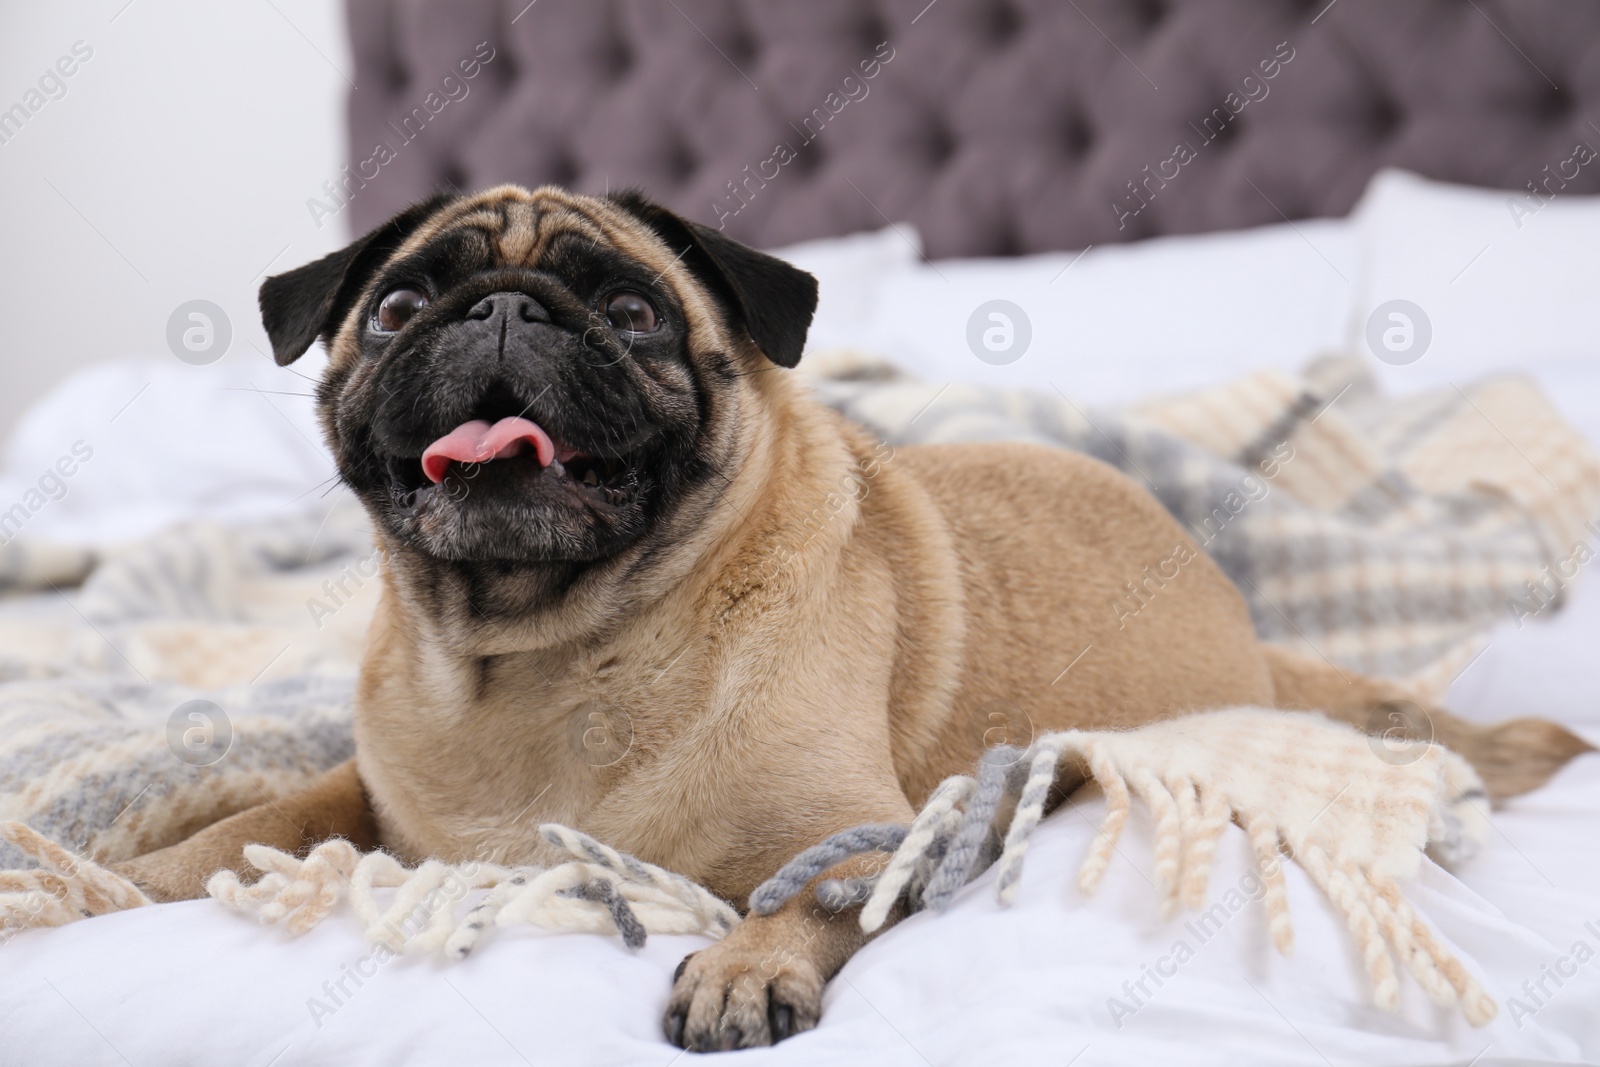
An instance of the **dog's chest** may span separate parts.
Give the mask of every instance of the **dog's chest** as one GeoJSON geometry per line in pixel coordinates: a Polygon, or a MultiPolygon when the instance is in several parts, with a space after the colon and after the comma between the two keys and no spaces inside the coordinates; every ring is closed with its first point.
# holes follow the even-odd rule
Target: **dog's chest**
{"type": "Polygon", "coordinates": [[[690,713],[692,686],[663,684],[658,665],[601,654],[552,666],[519,653],[471,661],[423,664],[424,669],[393,673],[365,671],[356,714],[357,749],[363,780],[373,797],[385,843],[410,856],[513,863],[548,863],[555,859],[538,835],[538,826],[549,821],[591,830],[599,823],[635,824],[648,821],[636,779],[638,769],[664,748],[690,713]]]}

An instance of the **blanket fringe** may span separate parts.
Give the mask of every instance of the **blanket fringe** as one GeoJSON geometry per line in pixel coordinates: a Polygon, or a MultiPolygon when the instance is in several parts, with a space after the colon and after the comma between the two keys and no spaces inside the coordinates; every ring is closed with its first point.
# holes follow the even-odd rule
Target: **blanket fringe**
{"type": "Polygon", "coordinates": [[[386,852],[360,853],[345,840],[319,844],[304,860],[265,846],[247,846],[245,858],[265,873],[255,884],[243,885],[233,871],[220,870],[208,881],[207,892],[223,903],[264,923],[283,923],[292,933],[304,932],[319,923],[342,900],[349,900],[369,941],[396,953],[433,954],[458,959],[468,956],[488,929],[525,925],[566,932],[619,933],[629,948],[641,947],[647,934],[697,934],[720,939],[739,921],[737,911],[693,881],[610,848],[571,828],[547,823],[539,828],[542,837],[574,858],[553,868],[504,866],[477,862],[449,865],[432,860],[410,869],[386,852]],[[470,891],[484,889],[490,892],[461,917],[456,907],[470,891]],[[377,889],[396,889],[386,908],[378,901],[377,889]]]}
{"type": "Polygon", "coordinates": [[[147,905],[152,901],[131,882],[100,865],[52,841],[19,821],[0,822],[0,837],[42,865],[40,869],[21,871],[0,871],[0,933],[24,928],[59,926],[85,918],[147,905]]]}
{"type": "MultiPolygon", "coordinates": [[[[1315,715],[1252,716],[1253,708],[1190,717],[1163,746],[1131,741],[1147,731],[1042,734],[1025,752],[1005,746],[987,751],[975,776],[953,775],[935,789],[908,829],[858,826],[803,852],[751,894],[752,913],[772,914],[832,865],[850,856],[875,850],[892,852],[878,875],[815,884],[818,904],[834,912],[864,901],[859,924],[868,934],[881,928],[895,904],[939,911],[992,861],[998,866],[995,895],[1003,907],[1014,900],[1032,833],[1039,823],[1064,757],[1081,759],[1107,799],[1107,812],[1078,872],[1077,885],[1087,896],[1099,887],[1137,798],[1155,818],[1154,871],[1163,917],[1204,908],[1218,841],[1231,820],[1245,829],[1255,859],[1271,941],[1283,956],[1293,954],[1294,938],[1282,865],[1287,856],[1299,864],[1337,910],[1357,945],[1376,1005],[1392,1012],[1401,1007],[1397,960],[1438,1006],[1458,1010],[1476,1027],[1489,1023],[1499,1006],[1411,908],[1390,871],[1412,866],[1428,834],[1470,810],[1482,783],[1461,758],[1437,748],[1413,767],[1396,767],[1373,759],[1361,734],[1315,715]],[[1244,799],[1229,790],[1229,772],[1198,773],[1193,760],[1159,758],[1210,742],[1226,767],[1230,736],[1240,730],[1284,734],[1283,752],[1306,752],[1305,740],[1326,765],[1349,761],[1347,784],[1332,792],[1341,775],[1301,776],[1298,792],[1315,800],[1310,811],[1276,820],[1261,809],[1260,791],[1244,799]],[[1366,787],[1347,812],[1333,807],[1365,775],[1366,787]],[[1016,804],[1001,844],[998,815],[1009,798],[1016,804]],[[1388,835],[1362,832],[1373,822],[1391,825],[1388,835]],[[1413,796],[1388,799],[1397,781],[1413,796]],[[1420,792],[1429,802],[1406,806],[1420,792]],[[1325,781],[1329,797],[1314,796],[1325,781]]],[[[1451,847],[1466,855],[1462,834],[1452,832],[1451,847]]]]}
{"type": "MultiPolygon", "coordinates": [[[[691,880],[616,851],[575,830],[553,823],[539,827],[543,838],[574,858],[553,868],[504,866],[474,862],[452,865],[430,860],[412,869],[384,851],[363,854],[343,838],[323,842],[302,859],[265,845],[247,845],[244,857],[264,874],[253,884],[244,885],[234,871],[220,870],[207,882],[207,893],[232,909],[300,935],[318,924],[343,900],[352,904],[368,941],[398,954],[436,954],[458,959],[468,956],[486,930],[525,924],[562,932],[619,933],[629,949],[642,946],[648,934],[696,934],[721,939],[739,920],[738,911],[691,880]],[[490,892],[459,918],[456,905],[477,888],[490,892]],[[376,891],[396,890],[385,907],[376,891]]],[[[0,872],[0,931],[62,924],[152,903],[135,885],[91,860],[71,852],[20,822],[0,822],[0,836],[43,866],[37,870],[0,872]]]]}

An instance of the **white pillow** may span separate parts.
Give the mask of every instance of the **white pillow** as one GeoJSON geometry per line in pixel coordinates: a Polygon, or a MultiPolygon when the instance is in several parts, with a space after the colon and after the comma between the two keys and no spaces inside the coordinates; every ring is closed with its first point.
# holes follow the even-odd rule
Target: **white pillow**
{"type": "MultiPolygon", "coordinates": [[[[1600,278],[1596,257],[1600,244],[1600,197],[1559,194],[1545,202],[1515,191],[1470,188],[1433,181],[1403,171],[1385,170],[1375,176],[1351,216],[1359,234],[1364,278],[1350,321],[1351,348],[1370,353],[1366,324],[1380,306],[1399,299],[1415,304],[1424,318],[1411,324],[1413,348],[1372,359],[1386,386],[1403,392],[1511,368],[1560,371],[1600,364],[1600,338],[1591,315],[1600,278]],[[1420,356],[1415,342],[1426,325],[1432,339],[1420,356]]],[[[1399,330],[1393,340],[1403,343],[1407,324],[1381,313],[1383,328],[1399,330]]]]}
{"type": "MultiPolygon", "coordinates": [[[[1343,344],[1355,278],[1356,246],[1352,229],[1345,220],[1314,220],[1224,234],[1170,237],[1074,252],[1022,257],[911,263],[869,281],[876,296],[854,333],[838,342],[887,356],[911,372],[930,380],[1060,389],[1069,396],[1098,404],[1123,403],[1160,391],[1188,389],[1268,364],[1291,370],[1343,344]],[[995,299],[1014,304],[1022,312],[982,308],[995,299]]],[[[814,348],[835,344],[832,335],[814,337],[814,348]]]]}
{"type": "Polygon", "coordinates": [[[10,520],[0,522],[0,542],[12,536],[98,545],[143,537],[172,523],[198,518],[234,522],[289,513],[289,509],[327,508],[331,498],[320,495],[335,484],[333,462],[322,441],[309,395],[324,363],[318,347],[290,368],[278,368],[270,357],[244,344],[213,365],[192,366],[169,355],[125,358],[91,366],[71,375],[30,407],[11,434],[0,469],[0,512],[19,504],[28,514],[7,511],[10,520]]]}
{"type": "Polygon", "coordinates": [[[888,275],[913,269],[921,257],[921,235],[909,224],[899,224],[878,231],[807,241],[769,252],[814,275],[819,281],[819,302],[807,339],[806,354],[858,345],[874,314],[880,282],[888,275]]]}

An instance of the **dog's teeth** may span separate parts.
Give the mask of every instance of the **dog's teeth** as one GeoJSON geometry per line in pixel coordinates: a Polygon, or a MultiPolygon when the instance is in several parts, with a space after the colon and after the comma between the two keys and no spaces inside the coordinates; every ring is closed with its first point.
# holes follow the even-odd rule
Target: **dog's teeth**
{"type": "Polygon", "coordinates": [[[586,484],[592,486],[599,486],[599,480],[598,475],[595,468],[591,467],[585,471],[582,481],[586,484]]]}

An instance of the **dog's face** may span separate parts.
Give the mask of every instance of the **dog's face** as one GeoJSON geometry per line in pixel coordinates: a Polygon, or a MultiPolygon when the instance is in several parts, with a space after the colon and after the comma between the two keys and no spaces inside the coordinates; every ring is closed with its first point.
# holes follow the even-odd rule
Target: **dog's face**
{"type": "Polygon", "coordinates": [[[338,253],[265,282],[261,291],[263,318],[279,364],[292,362],[321,335],[331,358],[318,394],[321,417],[342,476],[393,541],[439,561],[580,570],[615,558],[649,538],[698,494],[727,478],[742,389],[749,376],[797,362],[817,296],[812,277],[630,194],[600,198],[506,186],[470,198],[442,197],[417,205],[338,253]]]}

